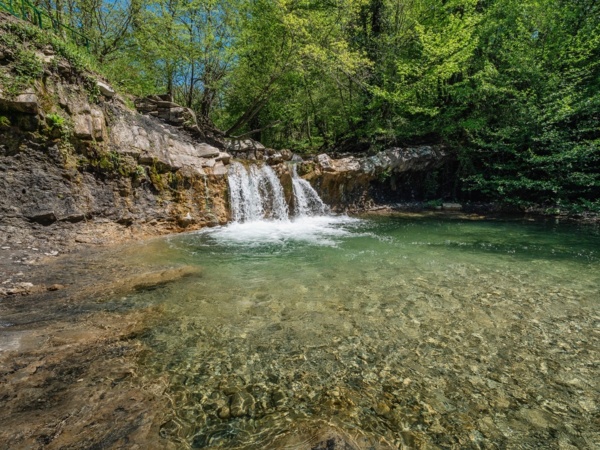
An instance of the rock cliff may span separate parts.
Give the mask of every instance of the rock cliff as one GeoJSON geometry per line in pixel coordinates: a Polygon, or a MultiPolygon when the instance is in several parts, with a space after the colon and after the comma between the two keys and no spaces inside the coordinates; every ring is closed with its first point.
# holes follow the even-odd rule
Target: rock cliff
{"type": "Polygon", "coordinates": [[[195,229],[205,226],[225,223],[228,219],[226,173],[230,157],[216,139],[201,139],[200,133],[193,133],[155,117],[144,116],[127,105],[132,102],[119,96],[106,81],[83,68],[78,59],[51,39],[2,13],[0,31],[0,245],[6,252],[19,247],[33,247],[52,252],[82,243],[114,242],[136,235],[149,235],[195,229]]]}

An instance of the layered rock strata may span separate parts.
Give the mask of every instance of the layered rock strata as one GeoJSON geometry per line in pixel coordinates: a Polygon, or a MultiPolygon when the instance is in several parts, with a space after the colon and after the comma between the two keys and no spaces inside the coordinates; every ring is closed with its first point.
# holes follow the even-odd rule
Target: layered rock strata
{"type": "Polygon", "coordinates": [[[333,159],[326,154],[320,154],[312,161],[303,162],[300,166],[299,173],[314,185],[324,201],[335,209],[340,210],[365,208],[373,203],[374,190],[377,184],[393,177],[400,177],[404,174],[433,170],[440,167],[453,156],[442,146],[420,146],[405,148],[391,148],[371,156],[351,156],[339,159],[333,159]]]}
{"type": "MultiPolygon", "coordinates": [[[[226,176],[230,155],[180,126],[172,125],[158,118],[141,115],[127,106],[127,101],[119,96],[109,84],[90,73],[82,72],[74,62],[60,55],[50,46],[32,42],[23,42],[24,51],[10,48],[0,40],[0,254],[28,262],[83,244],[114,243],[137,236],[154,235],[226,223],[229,219],[226,176]],[[19,51],[28,53],[41,70],[25,79],[20,73],[19,51]]],[[[16,20],[3,15],[2,20],[16,20]]],[[[0,27],[0,34],[8,33],[0,27]]]]}

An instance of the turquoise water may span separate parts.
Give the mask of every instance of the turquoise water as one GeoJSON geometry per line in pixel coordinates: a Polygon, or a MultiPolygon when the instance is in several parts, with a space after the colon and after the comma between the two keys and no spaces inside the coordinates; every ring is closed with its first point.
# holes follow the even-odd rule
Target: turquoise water
{"type": "Polygon", "coordinates": [[[127,297],[126,304],[164,304],[166,319],[143,337],[150,350],[141,363],[148,378],[165,377],[172,410],[161,431],[162,438],[176,442],[179,448],[307,448],[322,430],[335,430],[356,448],[599,448],[600,233],[597,227],[521,221],[489,221],[460,218],[390,216],[386,217],[307,219],[291,223],[259,223],[238,225],[168,238],[154,243],[148,251],[135,256],[146,264],[201,266],[201,275],[127,297]]]}

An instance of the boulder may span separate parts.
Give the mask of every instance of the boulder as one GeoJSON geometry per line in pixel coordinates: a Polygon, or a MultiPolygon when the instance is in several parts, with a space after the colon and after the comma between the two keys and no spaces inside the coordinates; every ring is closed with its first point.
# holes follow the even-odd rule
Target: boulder
{"type": "Polygon", "coordinates": [[[198,157],[207,158],[212,158],[219,157],[221,154],[220,150],[206,143],[196,144],[197,155],[198,157]]]}
{"type": "Polygon", "coordinates": [[[213,159],[210,159],[203,161],[202,166],[204,168],[213,168],[216,164],[217,163],[216,159],[212,158],[213,159]]]}
{"type": "Polygon", "coordinates": [[[36,94],[32,92],[27,92],[19,94],[12,99],[7,99],[1,98],[3,92],[0,92],[0,109],[7,109],[13,111],[29,114],[37,114],[39,110],[38,98],[36,94]]]}
{"type": "Polygon", "coordinates": [[[269,156],[268,155],[267,162],[269,165],[276,165],[284,162],[284,159],[281,153],[277,152],[269,156]]]}
{"type": "Polygon", "coordinates": [[[13,102],[13,107],[17,110],[26,113],[37,114],[39,109],[38,98],[35,93],[24,93],[18,95],[13,102]]]}
{"type": "Polygon", "coordinates": [[[106,83],[102,81],[97,81],[97,85],[99,89],[101,94],[108,98],[113,98],[116,93],[114,89],[109,85],[106,83]]]}
{"type": "Polygon", "coordinates": [[[279,152],[282,156],[284,161],[290,161],[293,159],[294,155],[292,151],[288,149],[284,149],[279,152]]]}
{"type": "Polygon", "coordinates": [[[104,115],[102,111],[96,108],[92,108],[91,115],[92,126],[93,138],[97,141],[103,141],[104,137],[105,120],[104,115]]]}
{"type": "Polygon", "coordinates": [[[463,207],[462,206],[461,204],[457,203],[443,203],[442,205],[442,209],[450,211],[461,211],[463,207]]]}
{"type": "Polygon", "coordinates": [[[333,165],[333,160],[326,154],[321,154],[317,156],[317,161],[319,165],[320,165],[322,170],[327,171],[331,171],[331,172],[335,171],[335,169],[333,165]]]}
{"type": "Polygon", "coordinates": [[[90,115],[86,115],[80,114],[72,117],[73,121],[74,129],[74,133],[76,137],[83,139],[91,139],[93,132],[93,128],[90,115]]]}
{"type": "Polygon", "coordinates": [[[87,140],[91,140],[94,136],[94,126],[92,116],[91,114],[80,114],[73,116],[74,133],[77,138],[87,140]]]}
{"type": "Polygon", "coordinates": [[[333,167],[337,172],[346,174],[353,173],[357,173],[363,170],[363,168],[361,165],[361,161],[353,157],[345,158],[333,161],[333,167]]]}
{"type": "Polygon", "coordinates": [[[216,161],[220,161],[223,162],[224,165],[228,165],[229,164],[231,159],[231,155],[229,153],[225,152],[220,152],[219,156],[216,159],[216,161]]]}
{"type": "Polygon", "coordinates": [[[212,171],[213,175],[219,176],[223,176],[227,175],[228,171],[228,169],[223,163],[219,161],[213,166],[212,171]]]}
{"type": "Polygon", "coordinates": [[[226,142],[226,149],[231,152],[245,152],[259,150],[265,150],[265,147],[260,142],[250,139],[241,140],[239,139],[231,139],[226,142]]]}
{"type": "Polygon", "coordinates": [[[158,108],[169,109],[174,108],[178,108],[181,106],[171,101],[158,101],[157,104],[158,108]]]}

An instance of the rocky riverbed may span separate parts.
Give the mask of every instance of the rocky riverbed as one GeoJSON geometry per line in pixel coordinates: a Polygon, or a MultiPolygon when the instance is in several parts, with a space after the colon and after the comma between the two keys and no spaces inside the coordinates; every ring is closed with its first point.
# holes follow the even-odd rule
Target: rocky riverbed
{"type": "Polygon", "coordinates": [[[295,448],[303,450],[417,448],[533,448],[592,449],[597,447],[598,379],[597,238],[594,230],[574,234],[560,227],[548,234],[541,225],[496,224],[466,216],[428,218],[403,215],[395,219],[372,218],[341,233],[318,235],[325,245],[299,244],[292,240],[227,244],[212,233],[181,235],[57,256],[45,255],[35,264],[4,264],[5,270],[29,270],[12,278],[35,286],[28,295],[11,294],[0,299],[0,424],[0,440],[13,448],[295,448]]]}
{"type": "MultiPolygon", "coordinates": [[[[131,449],[173,449],[181,447],[166,431],[172,426],[173,395],[168,388],[174,381],[162,375],[148,377],[139,363],[152,350],[143,336],[166,320],[164,307],[154,304],[142,304],[123,301],[133,294],[166,288],[169,284],[201,277],[202,269],[197,266],[161,264],[151,257],[153,246],[165,256],[164,241],[150,241],[117,249],[112,247],[82,250],[73,254],[36,256],[40,249],[30,249],[21,255],[34,258],[24,263],[4,260],[3,271],[11,274],[0,298],[0,438],[3,448],[75,449],[94,448],[131,449]]],[[[302,436],[282,437],[276,448],[347,449],[349,436],[324,425],[317,430],[309,426],[302,436]]],[[[232,414],[236,415],[252,406],[246,403],[252,397],[241,394],[232,407],[232,414]]]]}

